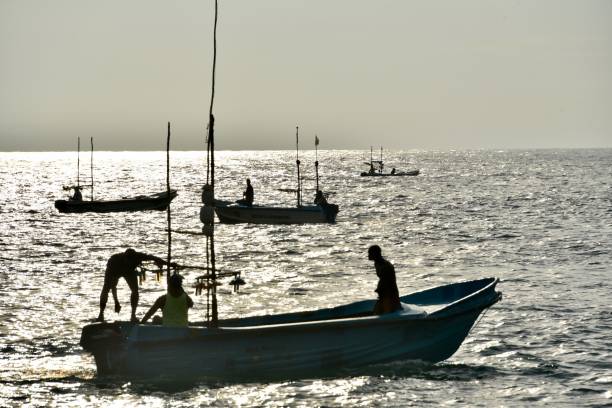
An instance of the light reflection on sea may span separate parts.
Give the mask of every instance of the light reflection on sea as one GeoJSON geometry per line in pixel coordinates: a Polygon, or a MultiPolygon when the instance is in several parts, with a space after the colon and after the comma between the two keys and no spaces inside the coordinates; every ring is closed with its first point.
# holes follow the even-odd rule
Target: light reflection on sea
{"type": "MultiPolygon", "coordinates": [[[[5,199],[0,203],[0,405],[33,405],[262,406],[382,406],[497,405],[530,406],[539,404],[600,406],[611,403],[612,374],[612,310],[609,303],[612,262],[612,150],[474,151],[424,151],[388,152],[387,165],[402,170],[421,168],[419,177],[376,179],[358,177],[369,151],[320,151],[322,185],[341,208],[336,225],[273,226],[217,225],[216,232],[220,266],[243,271],[247,284],[235,295],[227,284],[220,288],[220,314],[229,317],[313,309],[372,297],[376,279],[364,250],[376,242],[396,265],[401,293],[454,281],[489,276],[500,276],[504,300],[490,309],[450,361],[433,366],[400,363],[371,367],[324,379],[293,379],[280,382],[211,384],[199,378],[190,384],[147,384],[96,378],[94,361],[78,345],[81,327],[96,316],[105,263],[110,255],[130,247],[164,256],[166,248],[165,213],[59,215],[52,202],[66,194],[60,187],[76,181],[76,153],[0,153],[0,178],[5,199]]],[[[217,198],[240,199],[245,177],[252,178],[258,203],[293,204],[294,197],[277,189],[294,187],[294,152],[219,152],[217,198]]],[[[101,152],[94,154],[95,198],[112,198],[159,191],[165,189],[165,152],[101,152]]],[[[172,185],[180,191],[172,206],[173,228],[197,232],[202,227],[198,219],[205,158],[201,152],[172,152],[172,185]]],[[[203,237],[173,234],[173,254],[177,261],[199,265],[205,260],[203,237]]],[[[149,278],[142,287],[139,315],[164,291],[162,285],[149,278]]],[[[308,197],[313,196],[313,152],[304,152],[301,157],[308,197]]],[[[124,308],[118,316],[107,308],[107,318],[129,318],[129,292],[122,281],[118,292],[124,308]]],[[[190,320],[204,319],[204,297],[198,299],[190,320]]],[[[88,180],[89,155],[81,155],[81,178],[88,180]]]]}

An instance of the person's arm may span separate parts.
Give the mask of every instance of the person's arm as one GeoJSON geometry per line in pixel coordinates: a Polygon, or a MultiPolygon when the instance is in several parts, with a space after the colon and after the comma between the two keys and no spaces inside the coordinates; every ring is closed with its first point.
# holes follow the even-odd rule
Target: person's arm
{"type": "Polygon", "coordinates": [[[189,295],[186,294],[187,304],[188,308],[193,308],[194,304],[193,300],[191,299],[189,295]]]}
{"type": "Polygon", "coordinates": [[[147,322],[150,317],[154,315],[157,310],[163,308],[165,304],[165,296],[167,295],[163,295],[158,298],[153,305],[141,320],[141,324],[147,322]]]}
{"type": "MultiPolygon", "coordinates": [[[[161,268],[162,265],[166,265],[167,261],[163,260],[163,259],[156,256],[138,252],[137,254],[138,254],[140,262],[149,260],[154,261],[158,268],[161,268]]],[[[175,266],[177,264],[173,262],[170,263],[171,266],[175,266]]]]}

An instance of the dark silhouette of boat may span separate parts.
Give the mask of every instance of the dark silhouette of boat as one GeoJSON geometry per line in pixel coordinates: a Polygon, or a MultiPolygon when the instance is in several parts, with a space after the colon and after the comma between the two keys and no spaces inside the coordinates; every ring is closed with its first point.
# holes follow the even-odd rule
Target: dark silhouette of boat
{"type": "Polygon", "coordinates": [[[78,213],[93,212],[100,213],[141,211],[152,210],[165,210],[170,202],[177,196],[177,190],[171,190],[169,195],[167,191],[149,195],[144,195],[116,200],[80,200],[55,200],[55,208],[62,213],[78,213]]]}

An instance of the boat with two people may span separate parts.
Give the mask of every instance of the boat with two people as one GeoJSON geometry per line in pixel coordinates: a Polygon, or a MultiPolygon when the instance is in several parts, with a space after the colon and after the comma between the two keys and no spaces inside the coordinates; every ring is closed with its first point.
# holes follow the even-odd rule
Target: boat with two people
{"type": "Polygon", "coordinates": [[[77,165],[77,183],[73,186],[65,186],[63,190],[74,190],[73,195],[67,199],[56,200],[54,204],[55,208],[61,213],[81,213],[92,212],[96,213],[127,212],[153,210],[165,210],[169,204],[177,195],[177,190],[163,191],[158,193],[135,196],[112,200],[94,200],[93,154],[93,138],[91,138],[91,162],[90,184],[84,186],[80,182],[80,136],[78,142],[77,165]],[[85,188],[90,188],[90,200],[84,200],[81,191],[85,188]]]}
{"type": "Polygon", "coordinates": [[[420,170],[416,169],[407,171],[398,171],[394,168],[388,173],[384,173],[383,153],[383,149],[381,145],[380,160],[373,160],[373,151],[371,146],[371,156],[369,162],[364,162],[365,165],[369,166],[369,170],[366,172],[361,172],[360,176],[365,177],[382,177],[405,176],[416,176],[420,174],[420,170]]]}
{"type": "MultiPolygon", "coordinates": [[[[297,189],[282,189],[281,191],[296,193],[297,202],[295,207],[260,205],[253,203],[252,189],[249,200],[249,193],[250,179],[247,183],[247,189],[244,194],[245,198],[232,203],[228,201],[216,200],[215,205],[215,212],[221,223],[283,224],[335,223],[339,209],[339,205],[327,202],[326,194],[319,189],[318,156],[315,161],[316,185],[315,199],[313,205],[308,205],[303,202],[302,185],[302,179],[300,174],[299,143],[299,127],[296,127],[296,150],[297,184],[297,189]]],[[[315,135],[315,150],[318,155],[319,138],[315,135]]]]}

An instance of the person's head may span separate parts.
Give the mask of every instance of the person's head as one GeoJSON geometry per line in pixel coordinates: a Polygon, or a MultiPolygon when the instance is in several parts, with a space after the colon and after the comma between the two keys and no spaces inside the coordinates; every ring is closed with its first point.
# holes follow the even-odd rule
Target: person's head
{"type": "Polygon", "coordinates": [[[130,257],[130,258],[135,256],[136,252],[133,248],[129,248],[125,250],[125,252],[126,256],[130,257]]]}
{"type": "Polygon", "coordinates": [[[246,180],[247,185],[250,185],[251,183],[250,179],[248,177],[246,180]]]}
{"type": "Polygon", "coordinates": [[[381,248],[377,245],[373,245],[369,247],[368,252],[368,259],[371,260],[376,260],[382,258],[382,253],[381,248]]]}
{"type": "Polygon", "coordinates": [[[317,190],[316,192],[316,196],[319,197],[321,197],[323,194],[321,190],[317,190]]]}
{"type": "Polygon", "coordinates": [[[169,277],[168,282],[168,290],[173,296],[177,296],[181,294],[183,290],[182,284],[183,278],[180,274],[174,274],[169,277]]]}

